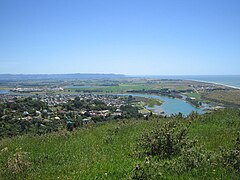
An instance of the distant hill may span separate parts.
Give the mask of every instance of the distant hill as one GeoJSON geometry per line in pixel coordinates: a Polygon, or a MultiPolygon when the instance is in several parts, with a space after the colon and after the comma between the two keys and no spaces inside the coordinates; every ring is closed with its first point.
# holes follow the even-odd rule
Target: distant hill
{"type": "Polygon", "coordinates": [[[0,74],[0,80],[31,80],[48,79],[103,79],[122,78],[126,77],[125,75],[121,74],[87,74],[79,73],[76,73],[72,74],[0,74]]]}

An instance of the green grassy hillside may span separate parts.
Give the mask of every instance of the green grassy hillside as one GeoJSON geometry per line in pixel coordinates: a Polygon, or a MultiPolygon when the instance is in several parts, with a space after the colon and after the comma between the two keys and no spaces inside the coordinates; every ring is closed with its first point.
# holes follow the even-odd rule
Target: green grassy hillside
{"type": "MultiPolygon", "coordinates": [[[[114,122],[85,127],[73,132],[64,131],[53,134],[48,134],[40,136],[26,135],[9,139],[4,139],[0,141],[0,176],[4,179],[109,179],[127,179],[131,178],[140,179],[159,179],[159,177],[170,179],[180,178],[185,179],[211,179],[215,178],[232,179],[238,179],[240,175],[239,169],[240,151],[236,145],[237,133],[240,129],[240,110],[225,110],[201,116],[193,115],[185,119],[180,117],[170,118],[151,117],[149,120],[137,119],[114,122]],[[193,140],[197,140],[196,145],[184,146],[180,153],[174,155],[168,158],[163,158],[154,154],[146,155],[139,155],[137,151],[141,149],[139,143],[147,132],[151,138],[151,132],[160,129],[165,123],[175,121],[183,127],[188,128],[186,142],[191,144],[193,140]],[[180,167],[182,162],[185,163],[187,170],[182,171],[180,167]],[[186,163],[193,162],[189,159],[198,160],[194,165],[186,163]],[[236,153],[232,154],[232,150],[236,153]],[[205,163],[204,159],[207,159],[205,163]],[[200,156],[202,157],[199,161],[200,156]]],[[[174,129],[165,134],[178,132],[174,129]]]]}

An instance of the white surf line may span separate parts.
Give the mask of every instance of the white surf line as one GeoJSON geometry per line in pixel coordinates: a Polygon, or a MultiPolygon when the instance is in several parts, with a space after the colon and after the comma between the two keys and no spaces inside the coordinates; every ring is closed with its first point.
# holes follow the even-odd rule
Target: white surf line
{"type": "Polygon", "coordinates": [[[213,82],[200,80],[190,79],[185,79],[188,80],[199,82],[209,83],[217,85],[220,85],[228,87],[235,89],[236,89],[240,90],[240,87],[233,86],[220,83],[213,82]]]}

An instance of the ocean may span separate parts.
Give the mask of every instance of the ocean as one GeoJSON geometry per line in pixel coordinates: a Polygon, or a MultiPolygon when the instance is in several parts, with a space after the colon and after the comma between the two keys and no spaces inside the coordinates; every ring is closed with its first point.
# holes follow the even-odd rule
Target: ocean
{"type": "Polygon", "coordinates": [[[176,79],[191,80],[202,81],[207,82],[220,84],[237,88],[240,88],[240,75],[188,75],[182,76],[178,75],[180,76],[148,76],[151,77],[159,78],[170,79],[176,79]]]}
{"type": "Polygon", "coordinates": [[[215,83],[221,84],[233,87],[240,88],[240,75],[213,75],[215,76],[211,75],[213,76],[189,76],[189,79],[194,80],[210,82],[215,83]]]}

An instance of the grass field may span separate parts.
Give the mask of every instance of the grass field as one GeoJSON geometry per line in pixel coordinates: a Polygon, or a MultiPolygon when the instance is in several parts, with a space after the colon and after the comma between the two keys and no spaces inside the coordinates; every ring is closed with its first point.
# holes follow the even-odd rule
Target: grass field
{"type": "MultiPolygon", "coordinates": [[[[10,139],[4,139],[0,141],[0,176],[3,179],[128,179],[137,164],[145,159],[133,157],[138,139],[143,132],[152,130],[160,123],[171,120],[171,119],[152,118],[150,121],[142,120],[130,120],[115,122],[110,122],[101,125],[82,128],[74,132],[61,132],[39,136],[27,135],[10,139]],[[28,161],[31,165],[20,173],[16,173],[12,167],[8,164],[9,160],[14,159],[14,155],[15,151],[26,152],[28,157],[28,161]]],[[[220,151],[219,147],[230,148],[233,146],[233,141],[236,137],[237,132],[240,128],[240,112],[235,110],[226,110],[222,112],[220,111],[213,114],[200,116],[194,119],[190,125],[189,134],[190,139],[198,139],[200,145],[207,150],[217,155],[220,151]]],[[[235,179],[239,178],[239,174],[234,171],[227,171],[220,165],[212,169],[208,169],[204,172],[196,170],[180,174],[170,172],[162,170],[162,177],[169,179],[181,178],[186,179],[200,178],[215,179],[235,179]]],[[[185,120],[183,121],[186,125],[190,123],[185,120]]]]}
{"type": "Polygon", "coordinates": [[[94,91],[92,90],[99,91],[106,93],[121,93],[131,90],[140,90],[144,89],[146,90],[150,89],[150,87],[146,85],[141,85],[125,84],[121,84],[118,86],[99,86],[95,87],[81,88],[67,88],[66,90],[74,91],[78,90],[82,90],[83,91],[87,90],[94,91]]]}
{"type": "Polygon", "coordinates": [[[220,103],[233,105],[238,106],[240,105],[240,90],[235,89],[237,90],[221,91],[215,91],[208,93],[203,94],[203,97],[206,99],[220,103]]]}
{"type": "Polygon", "coordinates": [[[186,93],[185,95],[189,96],[187,97],[192,97],[197,99],[200,100],[201,99],[201,95],[198,93],[186,93]]]}

